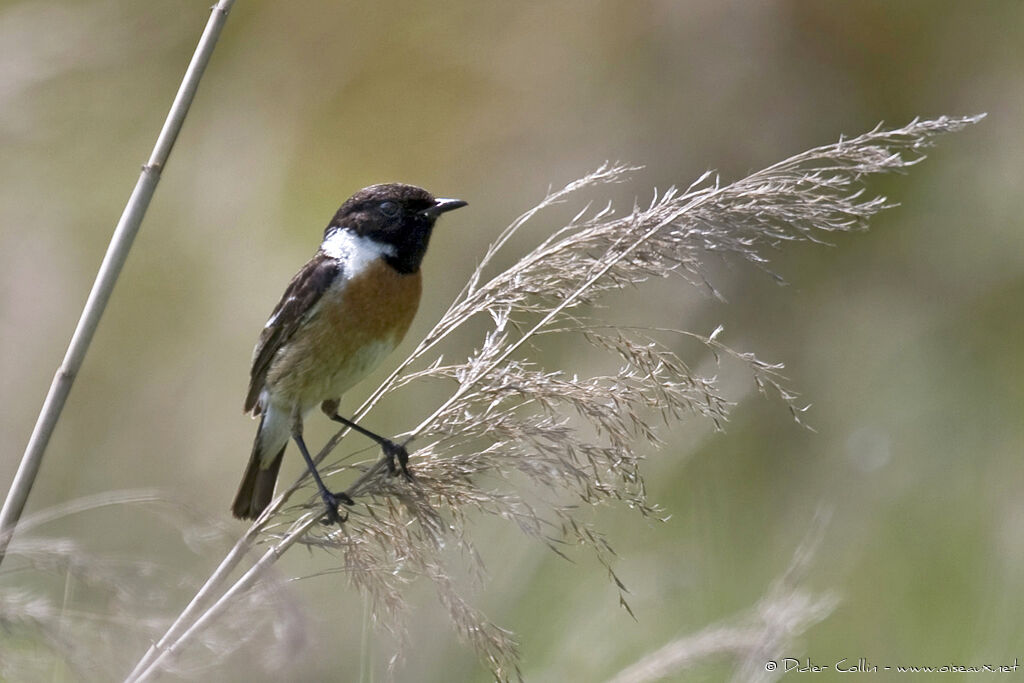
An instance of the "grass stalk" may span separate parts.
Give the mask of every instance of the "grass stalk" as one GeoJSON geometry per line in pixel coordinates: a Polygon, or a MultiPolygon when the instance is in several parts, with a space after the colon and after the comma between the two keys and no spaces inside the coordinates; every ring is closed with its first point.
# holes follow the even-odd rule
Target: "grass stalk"
{"type": "Polygon", "coordinates": [[[148,161],[142,168],[139,178],[118,222],[63,360],[53,379],[5,501],[0,512],[0,564],[4,557],[39,471],[48,443],[57,424],[71,389],[141,224],[189,109],[234,0],[220,0],[211,8],[211,14],[184,76],[148,161]]]}

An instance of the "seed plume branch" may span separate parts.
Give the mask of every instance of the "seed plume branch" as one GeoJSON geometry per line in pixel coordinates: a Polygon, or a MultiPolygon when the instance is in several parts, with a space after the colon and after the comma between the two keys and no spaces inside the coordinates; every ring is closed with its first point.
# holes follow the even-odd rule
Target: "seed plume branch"
{"type": "Polygon", "coordinates": [[[803,586],[810,566],[820,546],[831,512],[827,510],[819,510],[811,529],[795,552],[790,565],[752,609],[727,623],[709,626],[696,633],[679,637],[645,656],[613,677],[608,683],[644,683],[678,677],[684,672],[711,661],[732,660],[734,664],[731,680],[740,683],[769,683],[783,677],[785,667],[772,667],[803,633],[829,616],[839,604],[839,597],[832,592],[812,593],[803,586]]]}
{"type": "MultiPolygon", "coordinates": [[[[873,215],[893,204],[885,198],[868,194],[863,183],[869,175],[904,171],[919,162],[939,134],[958,131],[981,117],[940,117],[889,130],[881,129],[809,150],[729,184],[710,171],[684,189],[670,188],[621,212],[611,203],[587,203],[580,195],[628,181],[637,167],[609,163],[547,195],[505,229],[488,249],[465,286],[433,328],[355,414],[359,420],[385,395],[430,382],[448,391],[405,435],[413,445],[414,482],[390,476],[382,460],[355,462],[352,454],[326,462],[329,480],[357,476],[346,492],[358,501],[343,528],[318,525],[319,503],[303,477],[276,499],[240,542],[245,548],[266,545],[263,555],[240,581],[224,591],[225,579],[245,553],[224,562],[204,591],[220,595],[205,612],[192,606],[138,670],[145,678],[249,588],[294,543],[327,550],[354,587],[371,601],[375,623],[402,637],[405,588],[411,581],[430,581],[458,633],[473,646],[499,681],[518,678],[518,650],[514,636],[494,625],[457,591],[453,562],[482,576],[483,569],[472,541],[474,520],[482,514],[499,518],[563,555],[588,550],[609,572],[627,609],[625,587],[612,570],[615,551],[594,523],[595,506],[621,504],[656,519],[661,513],[646,497],[641,462],[657,451],[668,428],[690,417],[720,429],[734,407],[716,374],[718,364],[739,364],[762,392],[775,393],[799,417],[803,409],[781,375],[783,367],[726,345],[721,327],[708,334],[679,330],[627,327],[593,317],[604,294],[668,276],[717,296],[709,265],[721,256],[767,269],[771,250],[793,241],[827,242],[830,233],[863,229],[873,215]],[[579,200],[582,208],[566,223],[550,231],[536,248],[502,271],[493,266],[517,233],[546,216],[548,208],[579,200]],[[608,370],[584,375],[579,368],[545,367],[534,352],[562,338],[575,350],[589,347],[605,358],[608,370]],[[451,335],[471,321],[484,320],[487,328],[472,349],[458,350],[451,335]],[[433,352],[444,341],[449,360],[433,352]],[[289,503],[300,490],[302,501],[289,503]],[[693,368],[711,367],[711,375],[693,368]]],[[[329,459],[345,434],[343,429],[328,441],[315,460],[329,459]]]]}

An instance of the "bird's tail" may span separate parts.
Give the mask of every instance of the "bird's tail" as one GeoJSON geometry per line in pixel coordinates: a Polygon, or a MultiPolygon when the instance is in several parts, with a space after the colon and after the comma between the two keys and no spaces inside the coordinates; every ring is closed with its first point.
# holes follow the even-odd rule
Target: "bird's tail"
{"type": "Polygon", "coordinates": [[[286,420],[281,420],[272,408],[268,408],[262,417],[253,446],[251,456],[232,506],[234,517],[241,519],[256,519],[272,500],[276,482],[289,436],[286,420]]]}

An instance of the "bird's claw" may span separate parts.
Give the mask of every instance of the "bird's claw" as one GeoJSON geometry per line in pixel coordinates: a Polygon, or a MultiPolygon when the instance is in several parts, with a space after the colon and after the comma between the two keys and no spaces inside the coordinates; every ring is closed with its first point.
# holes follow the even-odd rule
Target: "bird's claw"
{"type": "Polygon", "coordinates": [[[406,480],[410,481],[414,480],[412,474],[408,467],[409,454],[405,446],[386,439],[382,444],[382,448],[386,457],[388,470],[392,476],[396,475],[400,472],[406,480]]]}
{"type": "Polygon", "coordinates": [[[330,526],[335,524],[342,525],[348,518],[348,512],[343,515],[339,513],[339,508],[341,504],[351,506],[355,504],[353,499],[345,492],[334,493],[327,491],[323,491],[321,497],[326,506],[326,517],[319,522],[325,526],[330,526]]]}

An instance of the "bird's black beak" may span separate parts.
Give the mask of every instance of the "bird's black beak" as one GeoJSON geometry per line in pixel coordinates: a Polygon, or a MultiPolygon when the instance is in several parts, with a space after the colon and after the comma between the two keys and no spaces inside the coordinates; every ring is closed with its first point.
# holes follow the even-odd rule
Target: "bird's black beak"
{"type": "Polygon", "coordinates": [[[435,219],[443,213],[467,206],[467,202],[459,199],[445,198],[436,198],[433,206],[427,208],[420,211],[419,214],[428,218],[435,219]]]}

